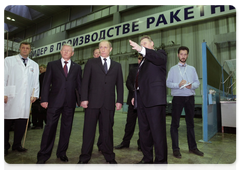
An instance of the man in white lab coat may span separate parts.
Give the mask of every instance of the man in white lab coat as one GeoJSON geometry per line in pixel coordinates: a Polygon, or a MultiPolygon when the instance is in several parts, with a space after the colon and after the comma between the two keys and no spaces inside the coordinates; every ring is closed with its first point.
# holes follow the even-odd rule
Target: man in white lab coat
{"type": "Polygon", "coordinates": [[[23,41],[20,45],[20,54],[14,56],[6,57],[4,61],[4,126],[5,130],[4,134],[5,140],[4,147],[5,151],[4,155],[8,155],[8,149],[10,148],[9,137],[9,132],[11,128],[12,124],[14,124],[14,139],[12,147],[12,150],[16,150],[20,152],[24,152],[27,150],[21,146],[21,141],[23,137],[25,131],[27,120],[29,117],[30,105],[31,101],[33,103],[39,96],[39,67],[37,63],[29,58],[28,56],[31,51],[31,44],[23,41]],[[31,96],[34,88],[35,90],[32,98],[31,96]]]}

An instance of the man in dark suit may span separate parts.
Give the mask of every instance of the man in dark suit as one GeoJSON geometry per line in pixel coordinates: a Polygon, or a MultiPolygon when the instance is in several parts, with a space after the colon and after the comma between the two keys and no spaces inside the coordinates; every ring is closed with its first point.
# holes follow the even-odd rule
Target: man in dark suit
{"type": "Polygon", "coordinates": [[[33,125],[31,129],[42,129],[43,127],[43,121],[44,119],[46,125],[46,113],[47,109],[42,108],[40,103],[41,99],[41,89],[43,81],[44,76],[46,71],[46,65],[42,64],[39,67],[40,74],[39,77],[39,88],[40,86],[39,91],[40,91],[39,94],[39,99],[36,100],[32,105],[32,121],[33,125]]]}
{"type": "Polygon", "coordinates": [[[74,48],[68,44],[63,44],[61,51],[62,58],[55,61],[49,62],[47,66],[47,70],[45,74],[42,88],[41,101],[41,105],[44,109],[48,108],[47,113],[47,120],[42,137],[41,148],[37,155],[38,163],[44,163],[50,158],[55,139],[58,121],[61,113],[62,113],[60,135],[58,147],[57,152],[57,157],[61,159],[61,161],[66,162],[68,161],[68,156],[67,158],[66,153],[68,146],[69,142],[69,138],[71,133],[73,118],[76,105],[76,99],[80,97],[81,83],[81,74],[82,76],[81,66],[73,62],[71,58],[74,54],[74,48]]]}
{"type": "MultiPolygon", "coordinates": [[[[125,133],[122,141],[119,145],[115,146],[115,149],[129,148],[130,142],[131,139],[134,133],[137,117],[137,111],[132,104],[131,101],[134,94],[135,89],[134,87],[136,76],[138,70],[138,66],[136,66],[131,69],[130,70],[127,78],[126,85],[129,91],[127,101],[128,107],[127,118],[125,128],[125,133]]],[[[138,55],[138,64],[140,64],[142,57],[141,55],[138,55]]],[[[138,150],[141,150],[139,138],[137,142],[138,146],[138,150]]]]}
{"type": "Polygon", "coordinates": [[[116,104],[116,110],[120,110],[122,106],[123,102],[123,82],[122,69],[120,64],[110,59],[109,55],[112,49],[112,44],[108,41],[104,40],[99,43],[100,54],[101,54],[99,58],[95,58],[89,59],[85,66],[84,71],[81,96],[81,106],[85,109],[85,113],[83,135],[83,141],[81,153],[78,163],[88,163],[91,157],[95,136],[97,121],[102,125],[100,133],[101,143],[100,147],[101,151],[105,158],[108,163],[112,164],[117,163],[115,160],[115,154],[113,151],[113,130],[115,106],[116,104]],[[117,100],[115,105],[115,87],[117,94],[117,100]]]}
{"type": "Polygon", "coordinates": [[[141,46],[134,42],[129,40],[132,49],[136,50],[143,55],[143,59],[139,66],[138,72],[136,77],[135,92],[135,98],[131,101],[137,108],[140,133],[140,142],[142,151],[144,156],[139,163],[143,164],[147,163],[153,163],[153,145],[155,149],[155,159],[154,163],[167,163],[167,149],[166,126],[166,86],[166,66],[167,58],[166,53],[162,50],[154,51],[154,44],[150,36],[143,36],[140,41],[141,46]]]}

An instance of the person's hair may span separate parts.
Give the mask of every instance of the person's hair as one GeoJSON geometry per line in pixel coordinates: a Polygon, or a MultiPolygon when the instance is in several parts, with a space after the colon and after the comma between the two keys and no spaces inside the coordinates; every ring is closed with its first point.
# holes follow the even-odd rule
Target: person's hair
{"type": "Polygon", "coordinates": [[[101,42],[100,40],[99,46],[100,44],[100,43],[104,42],[108,42],[111,49],[112,47],[112,45],[110,41],[106,40],[102,40],[101,42]]]}
{"type": "Polygon", "coordinates": [[[27,45],[29,45],[31,50],[31,43],[27,42],[21,42],[19,48],[20,48],[22,44],[27,45]]]}
{"type": "Polygon", "coordinates": [[[72,48],[72,52],[74,52],[74,47],[70,44],[66,43],[62,45],[61,52],[64,46],[68,46],[72,48]]]}
{"type": "Polygon", "coordinates": [[[100,49],[98,48],[94,48],[93,52],[94,54],[95,50],[99,49],[98,50],[100,49]]]}
{"type": "Polygon", "coordinates": [[[46,65],[45,64],[42,64],[38,66],[41,67],[46,68],[46,65]]]}
{"type": "Polygon", "coordinates": [[[143,39],[148,39],[149,41],[153,41],[151,37],[147,35],[143,35],[140,39],[140,43],[143,39]]]}
{"type": "Polygon", "coordinates": [[[178,48],[178,54],[179,54],[181,50],[187,50],[187,55],[189,52],[189,48],[185,46],[182,46],[178,48]]]}
{"type": "Polygon", "coordinates": [[[138,60],[142,60],[143,58],[142,54],[139,53],[138,56],[138,60]]]}

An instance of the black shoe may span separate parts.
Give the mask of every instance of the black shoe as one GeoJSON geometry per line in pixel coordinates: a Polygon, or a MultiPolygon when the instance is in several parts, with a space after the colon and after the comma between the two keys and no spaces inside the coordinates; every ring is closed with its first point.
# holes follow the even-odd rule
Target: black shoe
{"type": "Polygon", "coordinates": [[[62,156],[57,157],[61,159],[60,160],[64,162],[68,162],[68,157],[66,155],[62,155],[62,156]]]}
{"type": "Polygon", "coordinates": [[[189,150],[190,153],[193,153],[197,155],[202,156],[204,155],[204,153],[200,151],[196,148],[197,149],[189,150]]]}
{"type": "Polygon", "coordinates": [[[146,165],[152,165],[153,163],[153,161],[147,162],[146,162],[143,160],[142,160],[139,162],[132,165],[136,168],[144,167],[146,165]]]}
{"type": "Polygon", "coordinates": [[[180,151],[178,150],[174,150],[173,152],[173,156],[177,158],[181,158],[182,157],[180,151]]]}
{"type": "Polygon", "coordinates": [[[0,155],[3,156],[7,156],[8,154],[8,149],[4,149],[0,151],[0,155]]]}
{"type": "Polygon", "coordinates": [[[12,148],[13,151],[17,150],[19,152],[26,152],[28,150],[26,148],[22,148],[22,146],[17,147],[19,148],[12,148]]]}
{"type": "Polygon", "coordinates": [[[39,161],[41,160],[37,161],[36,166],[38,169],[42,169],[43,166],[44,168],[45,162],[46,161],[39,161]]]}
{"type": "Polygon", "coordinates": [[[114,159],[110,161],[106,161],[110,164],[117,164],[116,160],[114,159]]]}
{"type": "Polygon", "coordinates": [[[115,146],[115,150],[116,149],[129,148],[129,145],[125,145],[122,144],[115,146]]]}
{"type": "Polygon", "coordinates": [[[75,170],[83,169],[84,165],[88,163],[88,162],[79,161],[75,167],[75,170]]]}

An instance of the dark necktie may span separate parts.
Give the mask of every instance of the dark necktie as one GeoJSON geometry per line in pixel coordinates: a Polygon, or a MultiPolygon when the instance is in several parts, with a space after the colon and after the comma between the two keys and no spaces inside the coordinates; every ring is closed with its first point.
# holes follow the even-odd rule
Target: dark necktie
{"type": "Polygon", "coordinates": [[[69,62],[65,61],[64,62],[65,64],[63,69],[64,69],[65,76],[67,77],[68,71],[67,63],[69,62]]]}
{"type": "Polygon", "coordinates": [[[26,60],[28,59],[22,58],[24,64],[26,67],[26,60]]]}
{"type": "Polygon", "coordinates": [[[104,58],[103,60],[105,61],[103,67],[104,65],[104,70],[107,75],[108,67],[107,69],[107,64],[106,60],[108,59],[104,58]]]}
{"type": "Polygon", "coordinates": [[[138,85],[138,80],[139,72],[143,63],[145,58],[144,57],[139,65],[136,77],[135,84],[135,89],[134,94],[135,92],[134,103],[134,109],[137,109],[137,104],[138,106],[137,102],[138,92],[137,91],[139,86],[138,85]]]}
{"type": "Polygon", "coordinates": [[[135,83],[135,87],[137,90],[139,86],[138,85],[138,77],[141,66],[142,66],[142,61],[143,63],[145,58],[143,58],[139,65],[136,77],[135,83]]]}
{"type": "Polygon", "coordinates": [[[136,90],[138,87],[138,80],[139,70],[139,68],[136,76],[135,85],[136,90]]]}

